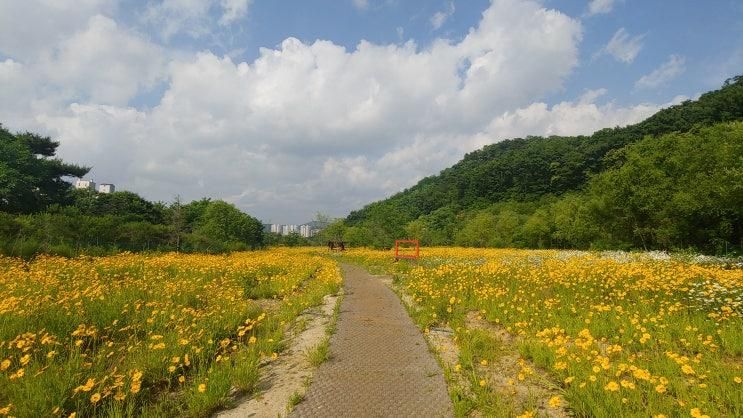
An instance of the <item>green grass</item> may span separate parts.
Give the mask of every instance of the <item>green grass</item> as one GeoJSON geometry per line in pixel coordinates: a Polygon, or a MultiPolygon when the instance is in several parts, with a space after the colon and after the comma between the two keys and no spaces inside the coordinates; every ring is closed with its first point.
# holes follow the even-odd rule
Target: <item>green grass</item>
{"type": "Polygon", "coordinates": [[[315,346],[307,350],[305,354],[308,361],[314,368],[319,366],[330,358],[330,339],[327,335],[322,341],[315,346]]]}

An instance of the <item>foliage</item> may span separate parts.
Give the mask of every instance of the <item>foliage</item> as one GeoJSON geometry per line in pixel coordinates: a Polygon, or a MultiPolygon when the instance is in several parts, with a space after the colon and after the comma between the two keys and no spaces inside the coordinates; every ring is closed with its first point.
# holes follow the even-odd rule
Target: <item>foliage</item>
{"type": "Polygon", "coordinates": [[[365,230],[363,244],[383,248],[396,238],[417,237],[426,245],[451,245],[515,247],[628,248],[690,248],[710,252],[743,251],[740,211],[734,209],[739,204],[741,159],[741,132],[738,125],[727,122],[743,119],[743,76],[728,80],[722,89],[705,94],[695,101],[688,101],[661,111],[640,123],[622,128],[603,129],[590,136],[512,139],[490,145],[466,155],[460,162],[400,193],[351,213],[345,220],[345,226],[365,230]],[[633,207],[624,207],[625,199],[631,199],[633,207]],[[645,152],[652,152],[652,157],[640,158],[645,152]]]}
{"type": "Polygon", "coordinates": [[[236,249],[243,245],[255,249],[263,244],[263,227],[260,221],[242,212],[233,205],[223,201],[212,201],[205,209],[194,231],[194,235],[198,236],[201,241],[209,246],[226,246],[236,249]]]}
{"type": "Polygon", "coordinates": [[[623,149],[621,165],[600,174],[590,182],[586,197],[594,206],[593,221],[617,239],[636,247],[651,248],[679,248],[694,247],[709,251],[725,252],[725,245],[741,246],[743,238],[743,123],[737,122],[696,129],[689,132],[669,134],[656,139],[649,138],[623,149]]]}
{"type": "MultiPolygon", "coordinates": [[[[73,256],[83,253],[94,255],[111,254],[122,250],[133,251],[187,251],[220,252],[259,248],[264,246],[262,228],[260,222],[227,203],[219,201],[197,201],[182,206],[178,201],[169,207],[159,207],[145,201],[146,205],[139,206],[141,211],[107,213],[103,211],[85,215],[76,207],[57,207],[47,212],[24,215],[13,215],[0,212],[0,253],[27,258],[39,253],[73,256]],[[173,223],[175,213],[184,214],[188,222],[173,223]],[[147,216],[156,216],[164,221],[157,223],[148,221],[147,216]],[[198,217],[188,217],[192,213],[198,213],[198,217]]],[[[139,203],[139,197],[130,193],[122,193],[124,197],[139,203]]]]}
{"type": "Polygon", "coordinates": [[[53,204],[66,203],[70,184],[62,179],[69,176],[82,177],[88,172],[89,168],[66,163],[59,159],[54,157],[59,143],[54,141],[49,138],[30,133],[12,134],[0,125],[0,211],[15,213],[27,213],[40,211],[53,204]]]}
{"type": "Polygon", "coordinates": [[[85,189],[83,190],[74,190],[71,194],[73,202],[73,206],[78,209],[82,215],[100,216],[109,215],[128,219],[132,221],[143,221],[155,224],[160,224],[165,222],[165,206],[161,204],[156,204],[148,201],[134,193],[126,191],[119,191],[112,193],[100,193],[90,190],[85,189]]]}

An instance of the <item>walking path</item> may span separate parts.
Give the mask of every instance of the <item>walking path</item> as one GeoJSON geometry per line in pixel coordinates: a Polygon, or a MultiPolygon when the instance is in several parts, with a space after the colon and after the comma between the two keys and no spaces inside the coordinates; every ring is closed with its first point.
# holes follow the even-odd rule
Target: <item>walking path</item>
{"type": "Polygon", "coordinates": [[[398,298],[379,278],[371,275],[359,267],[343,264],[345,294],[336,331],[331,340],[331,358],[319,368],[303,401],[292,411],[292,417],[433,417],[452,416],[452,408],[442,371],[430,352],[423,337],[408,315],[398,298]]]}

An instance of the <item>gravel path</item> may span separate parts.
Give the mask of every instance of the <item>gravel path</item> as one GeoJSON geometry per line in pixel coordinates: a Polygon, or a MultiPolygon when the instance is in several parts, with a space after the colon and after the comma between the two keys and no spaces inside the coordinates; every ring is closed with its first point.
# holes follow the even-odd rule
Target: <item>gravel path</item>
{"type": "Polygon", "coordinates": [[[320,366],[303,401],[291,413],[291,417],[409,417],[413,416],[426,417],[452,416],[452,408],[441,369],[429,351],[423,336],[410,318],[396,295],[377,277],[371,275],[359,267],[350,265],[343,265],[345,294],[336,331],[331,340],[331,359],[320,366]]]}

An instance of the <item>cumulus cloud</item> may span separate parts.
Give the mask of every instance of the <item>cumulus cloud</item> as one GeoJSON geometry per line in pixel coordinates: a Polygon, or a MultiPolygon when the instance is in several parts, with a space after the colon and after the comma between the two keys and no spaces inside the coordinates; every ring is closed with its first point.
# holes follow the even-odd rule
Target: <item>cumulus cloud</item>
{"type": "Polygon", "coordinates": [[[73,99],[106,104],[125,104],[141,90],[152,86],[164,75],[165,63],[162,50],[137,34],[121,28],[112,19],[98,15],[90,18],[86,28],[63,41],[54,49],[50,55],[43,58],[39,66],[46,73],[44,79],[50,83],[70,90],[73,99]]]}
{"type": "Polygon", "coordinates": [[[659,110],[661,106],[650,104],[642,104],[626,107],[617,106],[612,102],[598,104],[597,100],[607,93],[605,89],[586,91],[577,101],[564,101],[552,106],[539,102],[511,112],[506,112],[493,120],[485,132],[487,137],[521,137],[531,135],[585,135],[607,127],[623,126],[641,121],[659,110]]]}
{"type": "Polygon", "coordinates": [[[635,88],[640,89],[655,89],[669,82],[681,74],[685,71],[685,58],[678,55],[671,55],[668,60],[655,69],[650,73],[643,76],[635,82],[635,88]]]}
{"type": "Polygon", "coordinates": [[[610,41],[593,57],[597,57],[601,55],[611,55],[615,60],[626,63],[632,63],[641,50],[643,46],[642,42],[644,35],[631,36],[624,28],[621,28],[615,32],[610,41]]]}
{"type": "Polygon", "coordinates": [[[447,6],[446,10],[436,12],[430,19],[430,22],[434,30],[438,30],[455,11],[455,7],[454,2],[450,1],[447,6]]]}
{"type": "Polygon", "coordinates": [[[508,137],[535,134],[573,134],[636,121],[658,109],[652,105],[621,107],[611,103],[598,104],[604,90],[590,91],[575,100],[548,106],[540,98],[559,89],[578,64],[578,45],[581,39],[581,23],[536,1],[494,0],[479,22],[461,41],[437,40],[425,48],[413,43],[382,45],[362,41],[352,50],[323,39],[308,43],[290,37],[274,48],[263,48],[252,62],[241,62],[206,51],[195,54],[167,54],[149,41],[104,17],[93,15],[81,27],[31,63],[11,57],[0,63],[0,90],[16,97],[0,98],[1,110],[23,101],[23,111],[10,114],[10,128],[38,130],[62,141],[61,157],[94,167],[91,176],[154,199],[168,200],[179,193],[185,200],[202,197],[225,198],[265,220],[301,223],[319,209],[339,216],[368,202],[389,195],[457,161],[466,152],[508,137]],[[152,108],[136,109],[129,104],[133,95],[164,78],[168,84],[160,100],[152,108]],[[113,68],[112,74],[95,74],[90,68],[113,68]]]}
{"type": "Polygon", "coordinates": [[[587,15],[591,16],[599,14],[605,14],[610,13],[613,9],[615,0],[591,0],[588,5],[587,15]]]}
{"type": "Polygon", "coordinates": [[[22,1],[0,1],[0,52],[21,61],[33,58],[42,50],[64,39],[71,34],[76,32],[87,23],[90,18],[99,14],[108,15],[116,9],[118,0],[24,0],[22,1]]]}

